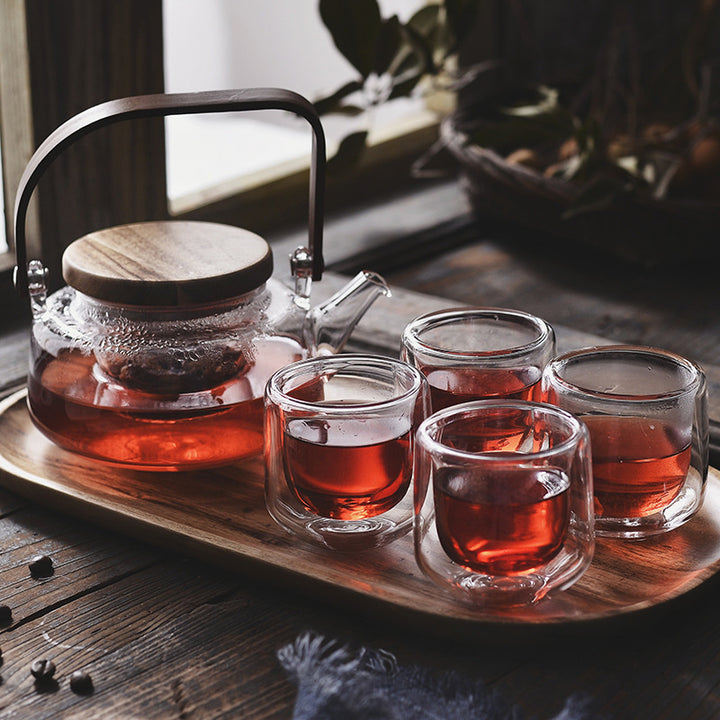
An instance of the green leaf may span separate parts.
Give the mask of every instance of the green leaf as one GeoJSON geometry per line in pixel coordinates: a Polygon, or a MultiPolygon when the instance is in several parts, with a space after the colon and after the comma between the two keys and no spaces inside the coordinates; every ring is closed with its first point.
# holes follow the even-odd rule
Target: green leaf
{"type": "MultiPolygon", "coordinates": [[[[338,115],[346,117],[356,117],[366,112],[364,107],[348,103],[340,102],[340,103],[322,110],[318,110],[319,115],[338,115]]],[[[322,103],[322,99],[318,102],[322,103]]]]}
{"type": "Polygon", "coordinates": [[[402,79],[398,79],[398,83],[394,84],[388,99],[390,100],[401,97],[409,97],[423,76],[423,72],[417,72],[413,73],[407,73],[402,79]]]}
{"type": "Polygon", "coordinates": [[[401,48],[403,37],[401,29],[401,24],[395,15],[381,23],[377,38],[375,48],[373,69],[378,75],[385,74],[393,63],[401,48]]]}
{"type": "Polygon", "coordinates": [[[376,57],[376,45],[383,24],[377,0],[319,0],[319,8],[321,19],[329,31],[336,46],[340,52],[365,79],[374,70],[376,57]]]}
{"type": "Polygon", "coordinates": [[[438,64],[442,64],[451,52],[452,39],[449,34],[449,29],[445,21],[445,16],[440,5],[435,3],[421,7],[410,19],[405,27],[412,42],[418,45],[418,51],[424,56],[432,57],[432,62],[426,62],[426,72],[436,72],[435,68],[438,64]]]}
{"type": "MultiPolygon", "coordinates": [[[[432,74],[437,71],[434,55],[431,35],[426,35],[415,25],[410,22],[404,27],[404,31],[414,55],[417,59],[421,72],[432,74]]],[[[433,29],[425,28],[431,33],[433,29]]]]}
{"type": "Polygon", "coordinates": [[[362,89],[363,85],[359,80],[354,80],[347,83],[330,95],[319,99],[313,103],[317,112],[321,115],[333,113],[337,114],[352,115],[356,115],[363,112],[362,108],[350,105],[343,104],[342,101],[350,95],[362,89]]]}
{"type": "Polygon", "coordinates": [[[402,77],[408,74],[421,73],[425,71],[426,64],[421,57],[424,53],[420,53],[409,37],[407,29],[404,25],[402,28],[402,41],[397,54],[388,70],[394,78],[402,77]]]}
{"type": "Polygon", "coordinates": [[[559,94],[556,89],[543,86],[539,86],[536,90],[537,94],[533,102],[518,103],[518,104],[506,107],[501,107],[499,110],[505,114],[521,117],[530,117],[549,114],[555,112],[559,107],[559,94]]]}
{"type": "Polygon", "coordinates": [[[335,155],[328,161],[327,168],[329,173],[338,174],[345,172],[353,168],[357,165],[365,151],[367,146],[366,144],[368,135],[367,131],[358,131],[347,136],[342,140],[335,155]]]}
{"type": "Polygon", "coordinates": [[[387,69],[397,83],[391,97],[399,97],[408,94],[423,74],[431,74],[437,72],[434,40],[438,33],[439,11],[439,5],[434,4],[424,6],[412,16],[406,24],[400,24],[400,40],[396,54],[387,69]],[[398,87],[402,86],[409,88],[404,92],[398,87]]]}
{"type": "Polygon", "coordinates": [[[435,3],[425,5],[415,12],[406,24],[425,38],[431,37],[437,30],[440,20],[440,5],[435,3]]]}

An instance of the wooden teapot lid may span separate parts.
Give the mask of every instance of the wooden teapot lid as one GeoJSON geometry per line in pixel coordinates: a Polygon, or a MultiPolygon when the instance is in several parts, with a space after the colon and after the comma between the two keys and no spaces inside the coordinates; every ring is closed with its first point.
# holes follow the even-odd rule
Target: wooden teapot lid
{"type": "Polygon", "coordinates": [[[62,262],[63,276],[68,285],[91,297],[114,304],[148,306],[185,306],[225,300],[260,287],[272,275],[273,263],[271,249],[263,238],[247,230],[215,223],[193,221],[137,222],[94,232],[77,239],[66,248],[62,262]]]}

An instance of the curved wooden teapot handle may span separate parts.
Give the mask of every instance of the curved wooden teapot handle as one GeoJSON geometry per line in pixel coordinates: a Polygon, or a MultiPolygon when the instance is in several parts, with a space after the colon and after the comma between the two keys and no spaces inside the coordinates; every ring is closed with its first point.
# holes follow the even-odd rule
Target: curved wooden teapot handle
{"type": "Polygon", "coordinates": [[[27,289],[27,253],[25,237],[26,215],[30,199],[39,180],[47,167],[67,146],[93,130],[126,119],[189,114],[275,109],[290,111],[306,119],[312,128],[313,135],[309,190],[309,248],[312,258],[312,279],[320,280],[324,267],[322,250],[326,151],[325,136],[319,116],[311,102],[295,92],[279,88],[251,88],[245,89],[133,96],[109,101],[89,108],[66,121],[50,134],[37,149],[28,163],[21,178],[16,195],[14,222],[14,234],[16,253],[15,285],[23,294],[27,289]]]}

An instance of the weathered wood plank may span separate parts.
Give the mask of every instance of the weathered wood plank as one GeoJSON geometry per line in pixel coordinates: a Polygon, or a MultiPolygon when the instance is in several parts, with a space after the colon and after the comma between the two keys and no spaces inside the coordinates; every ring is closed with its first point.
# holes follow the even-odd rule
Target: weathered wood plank
{"type": "Polygon", "coordinates": [[[70,523],[64,515],[55,516],[30,506],[0,518],[0,545],[2,552],[0,563],[0,603],[9,605],[13,614],[13,626],[21,625],[31,618],[40,616],[50,607],[61,606],[70,599],[87,594],[162,561],[163,553],[156,548],[144,546],[113,534],[88,531],[83,523],[70,523]],[[48,577],[35,577],[30,573],[29,564],[36,555],[47,555],[53,560],[54,572],[48,577]]]}
{"type": "MultiPolygon", "coordinates": [[[[111,585],[56,604],[45,598],[45,610],[2,633],[3,660],[1,692],[4,698],[3,705],[18,716],[53,717],[70,708],[83,717],[107,717],[116,711],[118,717],[158,717],[180,715],[171,683],[183,675],[178,666],[186,666],[192,674],[193,647],[211,659],[217,646],[212,642],[205,644],[203,615],[210,615],[217,598],[226,596],[238,583],[219,574],[207,574],[178,559],[169,559],[137,574],[119,578],[111,585]],[[29,673],[29,664],[37,657],[49,657],[56,665],[58,686],[53,693],[38,692],[29,673]],[[81,698],[69,691],[68,680],[70,672],[83,668],[91,673],[96,688],[91,698],[81,698]]],[[[60,567],[52,581],[62,583],[68,569],[60,567]]],[[[41,602],[45,593],[38,587],[35,592],[41,602]]]]}

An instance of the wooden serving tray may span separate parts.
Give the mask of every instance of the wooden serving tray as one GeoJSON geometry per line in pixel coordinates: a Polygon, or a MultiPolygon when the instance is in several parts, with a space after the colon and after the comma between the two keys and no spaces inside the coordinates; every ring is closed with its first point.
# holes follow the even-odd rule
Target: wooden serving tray
{"type": "Polygon", "coordinates": [[[715,574],[720,565],[720,472],[711,469],[705,502],[697,516],[677,530],[642,541],[598,540],[594,561],[584,576],[572,587],[528,608],[500,611],[469,607],[446,595],[420,572],[415,563],[411,535],[377,550],[348,554],[301,545],[273,522],[264,507],[264,469],[260,459],[218,469],[180,473],[139,472],[109,467],[63,451],[44,437],[31,423],[22,389],[0,404],[0,483],[15,492],[87,519],[146,540],[239,568],[262,570],[273,578],[298,581],[326,598],[338,593],[347,601],[425,621],[459,624],[464,630],[473,625],[558,625],[621,616],[660,605],[686,594],[715,574]]]}

